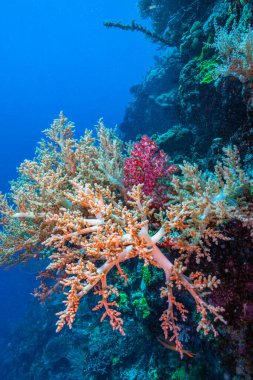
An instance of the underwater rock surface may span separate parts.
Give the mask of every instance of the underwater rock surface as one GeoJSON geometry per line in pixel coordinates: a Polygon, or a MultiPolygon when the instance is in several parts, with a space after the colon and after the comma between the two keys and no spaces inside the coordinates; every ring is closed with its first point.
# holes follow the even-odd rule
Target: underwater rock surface
{"type": "MultiPolygon", "coordinates": [[[[151,19],[154,30],[160,35],[167,36],[168,42],[173,48],[166,48],[158,61],[146,76],[142,84],[134,86],[134,98],[127,108],[124,120],[120,126],[125,138],[134,140],[138,135],[145,133],[151,136],[154,132],[160,135],[170,133],[179,123],[182,129],[190,129],[189,140],[185,143],[185,135],[182,135],[182,144],[186,145],[186,150],[182,147],[182,157],[186,155],[195,161],[200,162],[204,160],[207,167],[213,164],[212,156],[217,150],[218,139],[223,146],[229,143],[235,143],[241,150],[243,155],[251,154],[253,137],[252,110],[248,105],[251,90],[245,89],[242,83],[234,76],[224,77],[218,77],[216,71],[220,59],[213,43],[216,30],[220,27],[230,28],[235,21],[239,28],[246,30],[252,18],[252,6],[250,2],[230,1],[203,2],[195,1],[191,3],[184,1],[177,3],[162,1],[153,2],[149,1],[139,1],[139,5],[142,15],[151,19]]],[[[179,140],[177,136],[175,142],[177,157],[179,140]]],[[[173,158],[174,151],[169,150],[173,158]]],[[[171,143],[174,138],[170,137],[171,143]]]]}

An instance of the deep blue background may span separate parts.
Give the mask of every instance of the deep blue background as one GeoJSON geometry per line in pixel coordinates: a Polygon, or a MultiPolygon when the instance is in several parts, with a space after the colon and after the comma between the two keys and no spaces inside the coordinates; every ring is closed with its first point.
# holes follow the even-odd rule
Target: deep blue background
{"type": "MultiPolygon", "coordinates": [[[[64,111],[65,115],[76,123],[78,134],[93,126],[100,117],[104,117],[105,122],[109,127],[121,122],[128,101],[130,100],[129,89],[132,85],[140,81],[151,63],[155,47],[141,35],[113,29],[109,30],[103,26],[103,21],[108,20],[128,22],[134,18],[138,20],[136,0],[11,0],[1,4],[0,19],[0,168],[1,177],[0,189],[4,191],[8,190],[8,181],[16,177],[16,168],[24,159],[33,157],[35,144],[41,137],[41,131],[48,127],[54,118],[58,116],[60,110],[64,111]]],[[[8,322],[16,321],[24,311],[34,286],[33,269],[20,268],[0,273],[0,305],[1,331],[5,330],[8,322]]]]}

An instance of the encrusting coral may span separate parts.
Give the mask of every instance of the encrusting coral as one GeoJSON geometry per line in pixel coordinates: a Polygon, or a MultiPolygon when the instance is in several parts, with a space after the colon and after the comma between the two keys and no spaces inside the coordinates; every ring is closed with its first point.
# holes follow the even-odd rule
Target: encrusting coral
{"type": "MultiPolygon", "coordinates": [[[[48,266],[40,273],[41,285],[35,293],[42,300],[56,292],[62,291],[66,295],[65,310],[58,313],[57,332],[65,325],[72,326],[82,297],[92,290],[101,298],[94,310],[105,309],[101,320],[109,317],[112,327],[124,334],[122,319],[115,300],[118,293],[117,288],[107,283],[109,273],[114,269],[127,283],[127,277],[122,266],[127,260],[138,257],[147,265],[153,265],[164,270],[165,286],[161,288],[161,297],[166,298],[167,306],[160,319],[165,337],[175,342],[177,351],[183,356],[183,348],[180,339],[180,319],[186,320],[188,311],[183,303],[178,300],[179,291],[186,291],[196,303],[196,310],[200,317],[197,329],[207,334],[211,331],[217,335],[212,319],[225,322],[221,314],[222,308],[208,302],[208,292],[219,285],[220,281],[210,273],[206,277],[198,265],[202,260],[211,260],[211,245],[223,239],[228,239],[222,231],[224,223],[234,218],[236,212],[246,222],[248,215],[242,210],[247,210],[246,203],[251,184],[240,167],[237,148],[226,148],[223,162],[218,163],[213,174],[202,173],[196,166],[185,162],[180,167],[181,173],[172,175],[169,171],[169,157],[163,152],[157,153],[163,174],[168,176],[164,181],[163,190],[167,192],[166,202],[161,209],[154,209],[153,199],[143,192],[144,184],[135,182],[131,188],[129,176],[136,178],[136,166],[131,169],[131,159],[113,130],[106,129],[101,119],[97,128],[97,140],[88,130],[80,140],[74,139],[74,126],[61,114],[45,132],[47,139],[41,141],[34,160],[26,160],[19,168],[19,178],[12,183],[10,199],[1,194],[0,207],[2,229],[0,233],[0,260],[2,265],[11,265],[34,258],[47,257],[48,266]],[[192,271],[192,264],[197,270],[192,271]]],[[[144,151],[150,145],[154,147],[154,142],[145,137],[144,151]]],[[[140,144],[134,148],[138,157],[143,157],[140,144]]],[[[148,169],[156,171],[158,167],[150,165],[148,169]]]]}

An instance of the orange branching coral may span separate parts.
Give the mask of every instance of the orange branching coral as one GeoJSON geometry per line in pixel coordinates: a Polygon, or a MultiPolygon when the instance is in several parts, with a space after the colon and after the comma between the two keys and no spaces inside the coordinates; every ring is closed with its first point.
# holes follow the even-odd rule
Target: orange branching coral
{"type": "Polygon", "coordinates": [[[161,318],[165,339],[170,335],[182,357],[184,351],[180,339],[180,318],[185,321],[189,310],[177,298],[178,292],[185,291],[194,299],[200,318],[197,330],[203,330],[206,335],[211,331],[217,334],[211,319],[223,321],[221,308],[208,303],[208,292],[219,285],[219,280],[210,274],[206,277],[200,270],[192,272],[188,266],[204,259],[211,260],[211,244],[217,244],[218,240],[227,238],[221,231],[222,224],[233,217],[235,210],[243,210],[245,194],[249,186],[249,181],[240,168],[237,149],[229,147],[225,152],[227,158],[216,166],[215,174],[201,173],[196,166],[185,162],[181,167],[181,176],[175,175],[171,180],[171,191],[166,209],[160,210],[151,209],[152,200],[143,193],[141,184],[133,187],[126,197],[122,179],[122,171],[124,162],[123,145],[112,130],[106,129],[100,120],[96,140],[88,130],[80,140],[74,139],[74,126],[60,113],[60,118],[55,120],[50,129],[45,131],[47,138],[40,143],[34,160],[24,162],[19,169],[19,179],[12,183],[10,200],[1,194],[0,206],[2,229],[0,233],[0,259],[2,264],[13,264],[46,255],[51,262],[40,275],[42,282],[36,293],[42,300],[55,292],[63,291],[66,296],[64,310],[58,313],[57,332],[65,325],[72,326],[82,298],[91,290],[101,298],[94,310],[105,309],[101,321],[108,317],[113,328],[124,334],[123,322],[114,297],[118,295],[116,287],[107,283],[109,271],[115,270],[119,277],[127,281],[122,265],[129,260],[137,257],[149,265],[154,265],[164,271],[165,285],[161,290],[161,297],[166,298],[168,305],[161,318]]]}

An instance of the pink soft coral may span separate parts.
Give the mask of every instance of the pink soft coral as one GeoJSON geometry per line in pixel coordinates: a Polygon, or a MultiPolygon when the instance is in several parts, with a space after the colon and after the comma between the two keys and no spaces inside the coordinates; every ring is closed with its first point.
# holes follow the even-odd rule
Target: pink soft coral
{"type": "Polygon", "coordinates": [[[155,141],[151,140],[148,136],[144,135],[141,139],[141,141],[134,144],[130,158],[125,159],[124,164],[124,184],[128,192],[135,185],[143,184],[143,193],[147,196],[151,196],[153,199],[153,204],[157,207],[163,206],[166,201],[167,185],[167,181],[171,176],[174,173],[178,170],[177,166],[170,164],[170,157],[162,150],[160,150],[155,141]]]}

